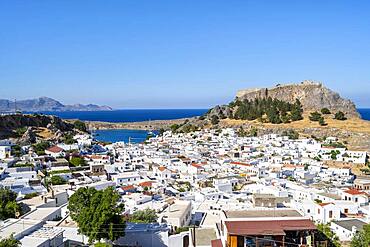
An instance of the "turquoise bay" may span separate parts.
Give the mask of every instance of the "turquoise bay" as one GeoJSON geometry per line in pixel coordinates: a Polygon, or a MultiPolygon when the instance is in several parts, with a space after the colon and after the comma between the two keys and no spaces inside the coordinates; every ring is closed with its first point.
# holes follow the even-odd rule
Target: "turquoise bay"
{"type": "Polygon", "coordinates": [[[95,132],[96,134],[95,139],[99,141],[108,142],[119,142],[124,141],[122,142],[128,143],[129,141],[132,143],[139,143],[144,142],[148,135],[148,131],[144,130],[119,129],[110,129],[108,130],[96,130],[95,132]]]}

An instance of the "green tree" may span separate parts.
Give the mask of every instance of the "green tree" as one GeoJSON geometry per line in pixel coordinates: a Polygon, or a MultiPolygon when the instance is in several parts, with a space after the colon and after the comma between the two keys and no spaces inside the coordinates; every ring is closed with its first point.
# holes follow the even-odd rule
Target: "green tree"
{"type": "Polygon", "coordinates": [[[171,131],[175,133],[179,128],[180,126],[177,124],[172,124],[170,127],[171,131]]]}
{"type": "Polygon", "coordinates": [[[357,232],[353,237],[351,243],[351,247],[366,247],[370,246],[370,224],[366,224],[368,225],[363,226],[363,229],[357,232]]]}
{"type": "Polygon", "coordinates": [[[25,127],[20,127],[22,128],[18,128],[15,130],[17,137],[22,137],[23,135],[27,130],[27,128],[25,127]]]}
{"type": "Polygon", "coordinates": [[[292,105],[291,110],[291,120],[294,121],[298,121],[303,119],[302,113],[303,115],[303,110],[301,102],[297,99],[296,99],[295,103],[292,105]]]}
{"type": "Polygon", "coordinates": [[[347,119],[345,115],[342,111],[337,111],[339,112],[335,113],[334,119],[339,120],[341,120],[342,121],[347,119]]]}
{"type": "Polygon", "coordinates": [[[20,157],[22,155],[22,151],[21,146],[17,145],[15,145],[11,147],[11,152],[13,156],[20,157]]]}
{"type": "Polygon", "coordinates": [[[139,210],[133,213],[129,219],[130,222],[137,223],[151,223],[156,222],[158,217],[155,211],[156,210],[153,210],[148,208],[144,210],[139,210]]]}
{"type": "Polygon", "coordinates": [[[66,184],[66,181],[61,177],[57,175],[55,175],[51,177],[51,184],[54,185],[59,185],[66,184]]]}
{"type": "Polygon", "coordinates": [[[71,134],[66,134],[64,138],[63,137],[63,142],[66,144],[70,145],[75,143],[77,142],[74,138],[73,140],[73,135],[71,134]]]}
{"type": "Polygon", "coordinates": [[[78,166],[84,166],[86,163],[84,159],[84,158],[76,156],[72,156],[74,157],[71,157],[69,161],[70,165],[77,167],[78,166]]]}
{"type": "Polygon", "coordinates": [[[228,106],[232,108],[236,107],[234,115],[228,117],[236,119],[247,120],[254,120],[258,119],[261,121],[265,121],[264,115],[266,115],[268,122],[275,124],[280,124],[281,122],[288,123],[291,121],[297,121],[303,119],[302,115],[303,111],[301,103],[297,98],[294,104],[269,97],[268,98],[249,100],[237,100],[228,106]]]}
{"type": "Polygon", "coordinates": [[[122,215],[124,209],[124,205],[120,203],[120,196],[112,187],[106,188],[108,189],[98,191],[94,188],[79,188],[70,198],[68,208],[72,219],[78,223],[79,232],[88,236],[90,243],[103,239],[107,239],[113,241],[124,235],[125,221],[122,215]]]}
{"type": "Polygon", "coordinates": [[[18,240],[14,239],[13,235],[10,236],[10,237],[2,239],[1,241],[0,239],[0,247],[19,247],[21,246],[21,242],[18,240]]]}
{"type": "Polygon", "coordinates": [[[333,150],[330,152],[331,158],[332,160],[336,160],[337,159],[337,155],[341,153],[340,152],[339,150],[333,150]]]}
{"type": "Polygon", "coordinates": [[[269,109],[267,113],[267,117],[270,123],[277,124],[283,123],[282,122],[282,121],[280,117],[279,112],[277,109],[278,108],[273,107],[269,109]]]}
{"type": "Polygon", "coordinates": [[[322,114],[331,114],[330,110],[327,108],[322,108],[321,111],[322,114]]]}
{"type": "Polygon", "coordinates": [[[281,118],[282,122],[285,123],[290,123],[290,116],[285,114],[286,115],[282,115],[281,118]]]}
{"type": "Polygon", "coordinates": [[[87,128],[85,123],[79,120],[76,120],[74,123],[74,128],[84,132],[87,132],[87,128]]]}
{"type": "Polygon", "coordinates": [[[50,147],[50,143],[45,141],[43,141],[38,143],[34,145],[33,145],[35,152],[39,155],[43,155],[45,154],[45,150],[50,147]]]}
{"type": "Polygon", "coordinates": [[[160,128],[158,132],[158,135],[161,136],[163,135],[166,130],[164,128],[160,128]]]}
{"type": "Polygon", "coordinates": [[[338,237],[335,233],[331,231],[330,226],[329,224],[318,224],[317,226],[318,232],[318,234],[316,238],[319,241],[328,241],[328,247],[340,247],[341,245],[338,237]]]}
{"type": "Polygon", "coordinates": [[[0,220],[4,220],[10,218],[15,218],[17,213],[22,213],[22,211],[20,205],[16,203],[17,194],[10,190],[5,188],[0,188],[0,220]]]}

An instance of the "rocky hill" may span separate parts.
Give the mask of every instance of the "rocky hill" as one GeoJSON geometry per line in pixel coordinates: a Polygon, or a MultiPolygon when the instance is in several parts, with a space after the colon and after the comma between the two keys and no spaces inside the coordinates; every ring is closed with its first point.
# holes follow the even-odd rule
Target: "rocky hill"
{"type": "Polygon", "coordinates": [[[319,111],[323,108],[327,108],[333,112],[341,111],[350,117],[360,117],[359,113],[357,112],[355,104],[351,101],[343,98],[337,93],[327,88],[320,83],[309,81],[304,81],[297,84],[279,84],[274,87],[270,88],[247,89],[238,91],[236,97],[238,99],[244,99],[253,100],[256,98],[265,98],[269,97],[292,103],[297,99],[301,102],[304,111],[319,111]]]}
{"type": "Polygon", "coordinates": [[[360,114],[357,112],[355,104],[350,100],[343,98],[337,93],[327,88],[320,83],[309,81],[302,81],[304,82],[293,84],[279,84],[271,88],[266,88],[246,89],[238,91],[235,100],[228,105],[217,106],[211,109],[207,116],[215,115],[221,118],[225,116],[228,117],[232,116],[237,111],[238,107],[237,102],[243,102],[246,100],[252,102],[256,99],[263,100],[269,99],[269,98],[278,100],[284,103],[294,104],[296,100],[300,101],[303,113],[307,113],[315,111],[319,111],[324,108],[328,108],[333,113],[340,111],[344,113],[349,118],[360,118],[360,114]]]}
{"type": "Polygon", "coordinates": [[[15,110],[32,112],[49,111],[101,111],[112,110],[112,108],[108,106],[102,106],[91,104],[86,105],[80,104],[69,105],[65,105],[58,101],[51,98],[45,97],[41,97],[36,99],[31,99],[18,101],[16,102],[4,99],[0,99],[0,112],[14,112],[15,110]]]}
{"type": "Polygon", "coordinates": [[[6,115],[0,115],[0,139],[4,139],[9,138],[14,139],[16,142],[24,144],[30,144],[42,139],[48,139],[57,140],[61,138],[66,134],[75,131],[75,127],[73,123],[67,122],[55,116],[44,115],[34,114],[8,114],[6,115]]]}

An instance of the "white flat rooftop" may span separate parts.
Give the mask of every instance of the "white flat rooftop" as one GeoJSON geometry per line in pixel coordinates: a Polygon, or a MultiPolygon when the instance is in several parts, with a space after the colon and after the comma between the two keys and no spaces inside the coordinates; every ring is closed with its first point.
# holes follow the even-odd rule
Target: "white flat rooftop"
{"type": "Polygon", "coordinates": [[[31,231],[34,227],[34,230],[36,230],[38,225],[42,226],[41,225],[42,221],[40,220],[20,219],[9,219],[5,221],[4,220],[4,224],[0,229],[0,238],[6,238],[10,236],[12,233],[16,238],[17,236],[15,235],[22,234],[23,231],[24,232],[31,231]]]}

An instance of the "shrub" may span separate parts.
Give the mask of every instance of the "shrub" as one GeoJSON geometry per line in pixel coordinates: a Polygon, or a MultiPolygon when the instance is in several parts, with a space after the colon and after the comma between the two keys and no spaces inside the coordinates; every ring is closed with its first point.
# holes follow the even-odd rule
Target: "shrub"
{"type": "Polygon", "coordinates": [[[323,117],[322,116],[319,112],[315,111],[316,112],[311,112],[309,118],[310,121],[321,121],[319,120],[323,117]]]}
{"type": "Polygon", "coordinates": [[[170,127],[170,128],[172,132],[176,132],[179,128],[180,126],[177,124],[172,124],[170,127]]]}
{"type": "Polygon", "coordinates": [[[50,143],[45,141],[41,142],[40,142],[34,145],[33,145],[35,152],[39,155],[43,155],[45,154],[45,150],[50,147],[50,143]]]}
{"type": "Polygon", "coordinates": [[[322,116],[319,120],[320,127],[321,126],[326,126],[327,124],[322,116]]]}
{"type": "Polygon", "coordinates": [[[0,242],[0,247],[19,247],[21,246],[21,242],[13,237],[13,235],[9,236],[11,237],[1,239],[0,242]]]}
{"type": "Polygon", "coordinates": [[[293,139],[294,140],[299,138],[299,133],[296,131],[292,129],[290,129],[286,131],[283,131],[282,135],[284,136],[288,136],[289,139],[293,139]]]}
{"type": "Polygon", "coordinates": [[[130,216],[129,221],[135,223],[152,223],[157,221],[158,217],[155,211],[155,210],[147,208],[148,209],[143,210],[139,210],[135,212],[130,216]]]}
{"type": "Polygon", "coordinates": [[[27,130],[27,128],[26,127],[22,127],[20,128],[19,128],[15,130],[17,137],[22,137],[23,135],[27,130]]]}
{"type": "Polygon", "coordinates": [[[52,185],[59,185],[66,184],[66,179],[65,181],[62,177],[58,176],[53,176],[52,175],[51,180],[52,185]]]}
{"type": "Polygon", "coordinates": [[[12,166],[14,167],[33,167],[33,164],[29,163],[17,163],[12,166]]]}
{"type": "Polygon", "coordinates": [[[86,164],[85,160],[83,159],[85,158],[77,157],[71,157],[69,161],[70,165],[75,166],[75,167],[78,166],[82,166],[86,164]]]}
{"type": "Polygon", "coordinates": [[[13,156],[20,157],[22,155],[22,151],[21,146],[17,145],[15,145],[11,147],[11,152],[13,156]]]}
{"type": "Polygon", "coordinates": [[[38,194],[37,192],[33,192],[33,193],[26,194],[24,197],[24,199],[30,199],[39,195],[38,194]]]}
{"type": "Polygon", "coordinates": [[[331,114],[330,110],[327,108],[322,108],[321,111],[322,114],[331,114]]]}
{"type": "Polygon", "coordinates": [[[79,120],[76,120],[74,123],[74,127],[79,130],[85,132],[87,132],[87,128],[85,123],[79,120]]]}
{"type": "Polygon", "coordinates": [[[342,111],[337,111],[339,112],[335,113],[334,119],[343,121],[347,119],[345,115],[342,111]]]}

